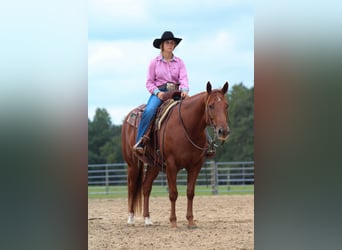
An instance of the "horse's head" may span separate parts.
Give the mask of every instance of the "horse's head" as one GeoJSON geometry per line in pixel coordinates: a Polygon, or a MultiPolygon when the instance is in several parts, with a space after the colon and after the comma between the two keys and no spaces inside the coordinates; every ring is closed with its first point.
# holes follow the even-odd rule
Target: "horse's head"
{"type": "Polygon", "coordinates": [[[219,140],[224,141],[228,139],[230,133],[230,129],[228,125],[228,100],[224,97],[228,90],[228,82],[225,83],[222,89],[212,90],[211,82],[207,82],[207,89],[206,112],[206,121],[208,125],[214,127],[216,135],[219,140]]]}

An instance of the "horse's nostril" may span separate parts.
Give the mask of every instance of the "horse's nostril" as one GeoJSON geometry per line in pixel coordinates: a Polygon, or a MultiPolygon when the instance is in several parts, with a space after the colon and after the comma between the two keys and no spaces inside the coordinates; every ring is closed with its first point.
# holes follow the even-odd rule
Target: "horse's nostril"
{"type": "Polygon", "coordinates": [[[223,137],[227,137],[230,133],[230,130],[229,129],[219,128],[217,131],[218,135],[223,137]]]}
{"type": "Polygon", "coordinates": [[[228,131],[222,128],[221,127],[218,131],[218,134],[221,135],[226,135],[228,131]]]}

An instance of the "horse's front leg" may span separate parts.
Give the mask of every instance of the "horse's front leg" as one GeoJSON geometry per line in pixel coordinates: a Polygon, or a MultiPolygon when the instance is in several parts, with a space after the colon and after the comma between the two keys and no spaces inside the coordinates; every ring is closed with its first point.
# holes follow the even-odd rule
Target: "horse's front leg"
{"type": "Polygon", "coordinates": [[[150,194],[152,189],[152,185],[154,180],[157,176],[159,172],[159,168],[154,166],[147,166],[147,170],[146,172],[144,181],[143,186],[143,192],[144,200],[143,213],[145,224],[145,226],[149,226],[153,224],[150,218],[149,206],[149,202],[150,194]]]}
{"type": "Polygon", "coordinates": [[[189,170],[188,169],[187,184],[187,210],[186,217],[188,221],[188,228],[196,228],[197,226],[194,221],[193,216],[193,199],[195,195],[195,186],[196,182],[201,166],[197,166],[199,167],[194,167],[189,170]]]}
{"type": "Polygon", "coordinates": [[[176,206],[176,201],[178,197],[177,184],[176,186],[177,171],[175,166],[173,165],[167,164],[166,172],[167,176],[169,193],[169,197],[171,204],[171,211],[169,221],[170,219],[171,227],[173,228],[177,228],[176,206]]]}

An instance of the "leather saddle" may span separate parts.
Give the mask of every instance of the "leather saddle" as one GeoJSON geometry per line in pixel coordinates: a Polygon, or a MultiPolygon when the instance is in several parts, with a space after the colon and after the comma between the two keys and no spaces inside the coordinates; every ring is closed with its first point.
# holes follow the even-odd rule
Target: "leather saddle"
{"type": "MultiPolygon", "coordinates": [[[[162,105],[159,107],[153,120],[150,124],[149,128],[153,127],[152,126],[158,118],[159,117],[161,117],[168,108],[168,106],[176,100],[179,100],[181,97],[181,92],[179,91],[167,91],[169,92],[165,92],[162,105]]],[[[143,112],[146,107],[146,104],[142,104],[131,111],[127,119],[127,122],[131,125],[137,128],[138,128],[141,118],[143,112]]],[[[150,129],[148,129],[146,133],[147,134],[150,129]]]]}
{"type": "MultiPolygon", "coordinates": [[[[177,90],[164,92],[163,104],[158,108],[155,116],[151,122],[143,138],[143,142],[145,146],[144,154],[140,155],[136,154],[138,158],[147,164],[162,167],[163,165],[163,161],[161,153],[159,148],[158,141],[158,134],[161,123],[165,121],[169,112],[174,108],[181,98],[181,92],[177,90]]],[[[130,112],[130,113],[127,119],[128,123],[136,128],[138,128],[141,118],[143,112],[147,104],[142,104],[130,112]]]]}

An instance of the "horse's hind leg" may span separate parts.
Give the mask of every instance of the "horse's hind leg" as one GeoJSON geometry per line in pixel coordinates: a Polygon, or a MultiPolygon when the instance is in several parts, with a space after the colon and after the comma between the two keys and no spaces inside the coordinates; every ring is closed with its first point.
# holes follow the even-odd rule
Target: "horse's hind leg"
{"type": "Polygon", "coordinates": [[[145,174],[145,177],[143,185],[143,191],[144,201],[143,214],[146,226],[151,225],[153,224],[150,218],[149,207],[149,199],[152,188],[152,186],[154,179],[158,176],[159,170],[159,168],[154,166],[147,166],[147,170],[145,174]]]}
{"type": "Polygon", "coordinates": [[[127,180],[128,198],[128,210],[129,214],[127,224],[130,225],[134,225],[134,191],[136,187],[136,181],[138,177],[138,172],[130,165],[129,164],[127,168],[128,176],[127,180]]]}
{"type": "Polygon", "coordinates": [[[128,178],[127,177],[128,195],[128,210],[129,214],[127,224],[129,225],[133,225],[134,223],[134,215],[141,212],[141,186],[142,178],[143,166],[144,165],[139,162],[134,162],[137,164],[129,164],[127,168],[128,178]]]}

